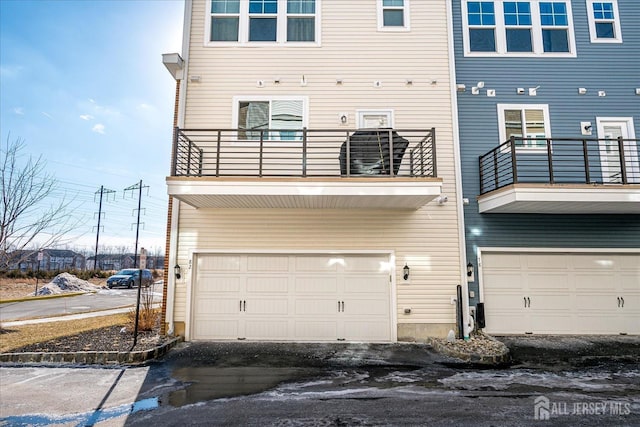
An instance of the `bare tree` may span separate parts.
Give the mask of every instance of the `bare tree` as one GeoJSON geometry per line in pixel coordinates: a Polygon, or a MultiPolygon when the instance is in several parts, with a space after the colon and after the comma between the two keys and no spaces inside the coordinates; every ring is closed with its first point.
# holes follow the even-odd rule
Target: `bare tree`
{"type": "Polygon", "coordinates": [[[57,187],[57,182],[52,175],[46,172],[45,163],[40,155],[37,159],[21,154],[26,145],[20,137],[12,141],[8,134],[5,146],[0,146],[0,268],[8,269],[10,265],[23,261],[42,248],[47,248],[62,243],[66,235],[79,224],[70,213],[71,201],[65,198],[57,199],[52,196],[57,187]]]}

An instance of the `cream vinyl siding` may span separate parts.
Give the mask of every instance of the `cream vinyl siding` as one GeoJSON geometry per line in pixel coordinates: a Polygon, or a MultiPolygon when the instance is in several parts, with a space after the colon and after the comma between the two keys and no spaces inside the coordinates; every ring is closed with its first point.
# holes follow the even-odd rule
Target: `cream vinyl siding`
{"type": "MultiPolygon", "coordinates": [[[[396,129],[419,129],[436,128],[437,175],[444,180],[442,192],[450,201],[442,206],[433,201],[417,211],[355,210],[287,210],[195,209],[181,202],[177,254],[179,265],[190,266],[193,251],[281,251],[288,254],[297,251],[392,251],[396,258],[395,290],[398,323],[428,323],[451,324],[455,323],[455,306],[450,303],[461,280],[455,184],[449,60],[447,33],[446,1],[411,1],[410,32],[380,32],[377,28],[376,1],[321,0],[319,14],[321,35],[317,46],[252,46],[208,47],[204,45],[209,1],[194,0],[187,72],[184,128],[235,128],[233,121],[234,97],[303,96],[308,98],[308,127],[312,129],[356,129],[357,110],[392,110],[396,129]],[[411,268],[410,284],[403,283],[401,271],[406,262],[411,268]],[[340,125],[340,113],[349,114],[348,124],[340,125]],[[200,82],[190,82],[191,75],[200,76],[200,82]],[[404,308],[411,308],[411,315],[404,314],[404,308]],[[264,81],[264,87],[258,87],[257,80],[264,81]],[[375,80],[381,82],[381,87],[374,87],[375,80]],[[300,85],[303,75],[307,85],[300,85]]],[[[175,321],[186,321],[187,287],[192,279],[189,270],[176,284],[175,321]]]]}

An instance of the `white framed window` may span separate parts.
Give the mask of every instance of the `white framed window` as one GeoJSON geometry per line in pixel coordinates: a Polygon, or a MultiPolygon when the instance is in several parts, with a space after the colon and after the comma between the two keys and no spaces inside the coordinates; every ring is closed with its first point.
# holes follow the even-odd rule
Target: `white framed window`
{"type": "Polygon", "coordinates": [[[506,0],[488,1],[462,0],[463,37],[465,56],[541,56],[576,57],[576,52],[571,5],[570,1],[555,0],[551,1],[536,0],[524,1],[510,1],[506,0]]]}
{"type": "Polygon", "coordinates": [[[381,109],[379,110],[356,110],[357,120],[357,125],[358,129],[388,128],[393,128],[394,125],[393,120],[393,110],[389,109],[381,109]]]}
{"type": "Polygon", "coordinates": [[[622,35],[617,0],[601,1],[587,0],[587,11],[589,23],[590,39],[592,43],[622,43],[622,35]]]}
{"type": "Polygon", "coordinates": [[[497,107],[499,130],[500,144],[504,143],[512,137],[519,138],[540,138],[540,140],[516,141],[515,145],[517,150],[537,151],[546,152],[546,142],[544,138],[551,138],[549,112],[547,104],[498,104],[497,107]]]}
{"type": "Polygon", "coordinates": [[[377,0],[377,11],[378,31],[410,31],[409,0],[377,0]]]}
{"type": "Polygon", "coordinates": [[[298,141],[302,139],[302,129],[308,126],[308,98],[299,96],[243,96],[233,98],[233,127],[238,129],[238,140],[259,140],[262,133],[264,140],[285,140],[298,141]],[[270,132],[259,132],[270,128],[270,132]]]}
{"type": "Polygon", "coordinates": [[[319,20],[320,0],[207,0],[207,15],[205,34],[205,45],[210,46],[248,44],[253,46],[266,45],[271,46],[275,44],[282,45],[319,44],[319,20]]]}

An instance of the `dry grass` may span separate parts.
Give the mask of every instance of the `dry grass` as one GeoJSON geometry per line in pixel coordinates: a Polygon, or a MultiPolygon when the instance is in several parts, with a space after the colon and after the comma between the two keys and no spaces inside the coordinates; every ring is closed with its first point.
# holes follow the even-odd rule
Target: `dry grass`
{"type": "MultiPolygon", "coordinates": [[[[36,278],[16,279],[0,278],[0,301],[33,297],[36,286],[36,278]]],[[[106,287],[106,279],[90,279],[89,282],[95,285],[106,287]]],[[[40,279],[38,282],[38,289],[39,289],[50,281],[40,279]]]]}
{"type": "Polygon", "coordinates": [[[13,349],[17,349],[26,345],[44,342],[53,339],[66,336],[74,335],[81,332],[116,325],[128,326],[130,322],[128,313],[114,315],[89,318],[30,325],[18,326],[5,329],[0,327],[0,352],[9,352],[13,349]]]}

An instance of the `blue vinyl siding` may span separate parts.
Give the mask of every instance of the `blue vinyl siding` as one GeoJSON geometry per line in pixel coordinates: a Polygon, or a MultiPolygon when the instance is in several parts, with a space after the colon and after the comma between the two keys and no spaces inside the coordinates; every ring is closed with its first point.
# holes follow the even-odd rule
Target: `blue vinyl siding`
{"type": "MultiPolygon", "coordinates": [[[[634,94],[640,85],[640,1],[618,1],[623,43],[590,43],[589,24],[585,0],[571,1],[577,54],[576,58],[528,57],[465,57],[463,46],[462,5],[460,0],[453,0],[454,47],[456,58],[456,83],[466,85],[466,91],[457,93],[459,116],[463,194],[471,202],[464,207],[467,249],[467,260],[476,265],[476,248],[482,247],[640,248],[640,218],[635,215],[596,215],[482,214],[478,213],[479,177],[479,157],[504,142],[499,140],[497,104],[547,104],[549,109],[551,137],[581,138],[580,121],[593,122],[593,137],[597,136],[596,117],[633,117],[636,137],[640,139],[640,96],[634,94]],[[482,81],[486,84],[479,95],[471,95],[471,87],[482,81]],[[536,96],[528,96],[528,88],[538,87],[536,96]],[[486,97],[486,89],[495,89],[496,97],[486,97]],[[578,95],[578,87],[588,88],[587,95],[578,95]],[[516,88],[525,88],[525,95],[517,95],[516,88]],[[606,91],[606,97],[599,97],[597,91],[606,91]]],[[[477,302],[477,278],[469,287],[476,292],[476,297],[471,303],[477,302]]]]}

